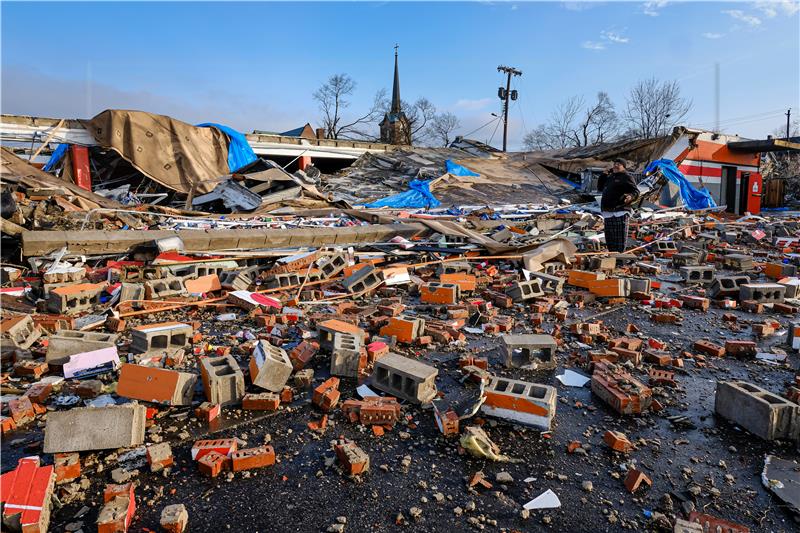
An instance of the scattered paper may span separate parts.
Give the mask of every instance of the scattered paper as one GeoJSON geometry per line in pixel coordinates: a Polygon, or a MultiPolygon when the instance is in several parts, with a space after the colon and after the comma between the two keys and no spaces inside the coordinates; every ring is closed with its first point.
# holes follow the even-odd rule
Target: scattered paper
{"type": "Polygon", "coordinates": [[[475,334],[481,334],[483,333],[483,329],[481,328],[469,327],[465,327],[462,329],[468,333],[475,334]]]}
{"type": "Polygon", "coordinates": [[[591,379],[581,374],[565,368],[564,374],[555,376],[562,384],[566,386],[577,387],[583,387],[591,379]]]}
{"type": "Polygon", "coordinates": [[[551,490],[549,489],[523,506],[525,510],[558,508],[562,505],[557,495],[551,490]]]}

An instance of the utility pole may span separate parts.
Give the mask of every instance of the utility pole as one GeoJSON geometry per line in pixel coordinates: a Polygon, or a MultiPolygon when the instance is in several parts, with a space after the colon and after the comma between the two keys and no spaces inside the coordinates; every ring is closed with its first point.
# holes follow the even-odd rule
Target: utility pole
{"type": "Polygon", "coordinates": [[[515,76],[521,76],[522,72],[515,68],[501,65],[497,67],[498,72],[502,72],[507,74],[507,83],[505,88],[500,87],[498,91],[498,97],[504,101],[503,118],[504,122],[503,139],[503,152],[507,152],[508,115],[509,107],[509,100],[516,100],[518,96],[517,90],[511,91],[510,88],[512,75],[515,76]]]}
{"type": "Polygon", "coordinates": [[[787,118],[786,125],[786,137],[787,141],[789,140],[790,136],[790,124],[791,108],[789,108],[785,114],[787,118]]]}

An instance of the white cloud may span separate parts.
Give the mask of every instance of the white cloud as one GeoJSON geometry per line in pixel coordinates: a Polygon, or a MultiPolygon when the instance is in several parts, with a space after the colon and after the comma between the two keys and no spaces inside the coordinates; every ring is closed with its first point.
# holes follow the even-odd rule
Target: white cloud
{"type": "Polygon", "coordinates": [[[756,2],[755,7],[767,18],[773,18],[777,16],[779,11],[788,16],[792,16],[800,12],[800,3],[796,0],[769,0],[756,2]]]}
{"type": "Polygon", "coordinates": [[[729,15],[733,18],[742,22],[752,27],[759,26],[762,20],[755,16],[746,14],[743,10],[723,10],[722,12],[729,15]]]}
{"type": "Polygon", "coordinates": [[[461,99],[457,101],[454,107],[461,110],[470,111],[475,111],[483,109],[490,104],[494,100],[491,98],[483,98],[481,99],[461,99]]]}
{"type": "Polygon", "coordinates": [[[584,41],[581,46],[586,49],[593,50],[604,50],[605,48],[605,44],[601,42],[591,41],[584,41]]]}
{"type": "Polygon", "coordinates": [[[516,11],[518,8],[519,7],[515,4],[514,3],[511,7],[512,12],[513,11],[516,11]]]}
{"type": "Polygon", "coordinates": [[[660,10],[667,5],[668,1],[666,0],[652,0],[644,3],[642,7],[643,13],[646,15],[655,17],[659,15],[660,10]]]}
{"type": "Polygon", "coordinates": [[[566,1],[561,3],[561,7],[567,10],[572,11],[578,12],[590,9],[593,7],[593,2],[566,1]]]}
{"type": "Polygon", "coordinates": [[[708,32],[706,32],[702,34],[702,36],[708,39],[717,39],[721,38],[725,35],[721,33],[708,32]]]}
{"type": "Polygon", "coordinates": [[[624,44],[629,42],[629,37],[624,37],[618,33],[610,31],[604,31],[600,34],[603,38],[609,41],[620,44],[624,44]]]}

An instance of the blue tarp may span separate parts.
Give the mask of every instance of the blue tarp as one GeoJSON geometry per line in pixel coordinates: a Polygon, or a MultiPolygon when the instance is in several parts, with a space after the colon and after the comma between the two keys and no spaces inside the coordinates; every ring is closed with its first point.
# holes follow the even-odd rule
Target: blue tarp
{"type": "Polygon", "coordinates": [[[215,123],[203,123],[196,126],[199,127],[213,127],[218,129],[227,135],[229,139],[228,154],[228,163],[230,172],[234,172],[257,160],[257,157],[250,146],[245,136],[241,133],[229,127],[215,123]]]}
{"type": "Polygon", "coordinates": [[[418,180],[414,180],[409,183],[409,190],[405,192],[390,196],[365,205],[368,208],[390,207],[397,208],[436,208],[442,203],[434,197],[429,188],[428,181],[418,180]]]}
{"type": "Polygon", "coordinates": [[[62,159],[69,148],[70,144],[62,143],[53,151],[49,160],[43,168],[44,171],[48,172],[52,170],[59,162],[62,159]]]}
{"type": "Polygon", "coordinates": [[[476,177],[481,175],[472,171],[461,165],[455,163],[448,159],[445,163],[446,163],[446,172],[452,175],[457,176],[472,176],[476,177]]]}
{"type": "Polygon", "coordinates": [[[667,179],[678,186],[683,203],[690,209],[695,210],[717,207],[717,205],[709,191],[704,188],[699,190],[692,186],[686,178],[680,171],[672,160],[666,159],[660,159],[650,163],[645,170],[645,174],[649,174],[656,170],[660,170],[667,179]]]}

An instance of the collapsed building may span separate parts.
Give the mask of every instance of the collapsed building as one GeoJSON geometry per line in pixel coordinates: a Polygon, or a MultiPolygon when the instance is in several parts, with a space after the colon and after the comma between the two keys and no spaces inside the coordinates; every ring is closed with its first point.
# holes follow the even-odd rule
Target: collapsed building
{"type": "Polygon", "coordinates": [[[84,122],[4,116],[0,128],[3,200],[2,332],[2,510],[4,526],[29,531],[95,529],[220,530],[220,509],[234,509],[237,530],[264,529],[263,501],[271,501],[270,518],[310,530],[403,526],[519,529],[544,527],[694,531],[710,528],[792,530],[795,526],[800,436],[800,277],[800,219],[796,212],[758,213],[759,155],[771,145],[680,128],[665,139],[617,143],[553,153],[505,154],[465,138],[442,150],[328,140],[304,127],[293,132],[241,134],[216,125],[197,127],[147,113],[108,111],[84,122]],[[593,178],[617,156],[629,159],[654,192],[638,208],[625,254],[605,253],[593,178]],[[671,181],[644,172],[653,161],[672,159],[691,184],[706,187],[718,207],[689,210],[671,181]]]}

